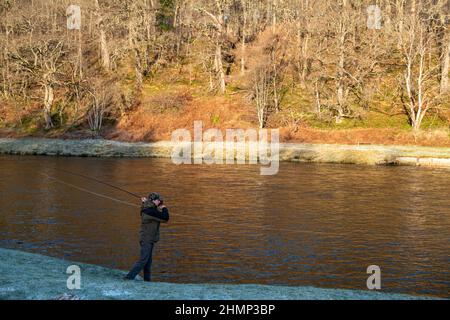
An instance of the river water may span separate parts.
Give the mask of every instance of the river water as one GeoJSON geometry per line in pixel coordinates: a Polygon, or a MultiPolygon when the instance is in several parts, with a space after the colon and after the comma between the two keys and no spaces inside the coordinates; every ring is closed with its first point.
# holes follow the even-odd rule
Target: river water
{"type": "MultiPolygon", "coordinates": [[[[139,213],[137,208],[95,196],[48,178],[54,177],[64,182],[132,203],[140,201],[111,188],[58,170],[62,169],[80,173],[118,185],[133,192],[144,195],[156,190],[164,195],[171,214],[170,224],[161,226],[161,240],[154,251],[153,280],[180,283],[248,283],[357,289],[366,290],[367,266],[376,265],[381,269],[382,291],[437,296],[450,298],[450,200],[449,196],[450,170],[407,167],[379,167],[371,166],[282,163],[276,176],[260,176],[259,166],[243,165],[173,165],[169,159],[115,159],[0,156],[0,246],[119,269],[127,270],[138,256],[139,213]]],[[[14,266],[19,277],[21,266],[14,266]]]]}

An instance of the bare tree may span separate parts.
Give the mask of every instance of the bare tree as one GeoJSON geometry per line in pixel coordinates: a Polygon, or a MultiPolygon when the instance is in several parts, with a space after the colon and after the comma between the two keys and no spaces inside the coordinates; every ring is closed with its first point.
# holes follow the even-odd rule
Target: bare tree
{"type": "Polygon", "coordinates": [[[50,129],[53,125],[51,117],[51,113],[54,100],[54,91],[55,87],[59,82],[57,78],[62,56],[64,55],[64,44],[60,41],[43,41],[35,45],[13,53],[11,56],[18,66],[34,78],[34,80],[43,88],[43,111],[46,129],[50,129]]]}
{"type": "Polygon", "coordinates": [[[260,129],[265,127],[270,107],[270,100],[271,82],[269,72],[266,68],[260,68],[255,72],[253,89],[254,93],[254,97],[256,108],[259,126],[260,129]]]}
{"type": "Polygon", "coordinates": [[[92,131],[98,132],[101,130],[105,113],[107,112],[107,108],[109,103],[108,99],[109,95],[104,89],[98,90],[97,88],[93,88],[88,91],[91,98],[91,103],[89,108],[87,112],[87,117],[89,126],[92,131]]]}
{"type": "Polygon", "coordinates": [[[214,43],[214,68],[218,78],[219,90],[222,93],[224,93],[226,89],[226,85],[225,74],[223,63],[223,55],[222,48],[226,39],[227,35],[226,30],[226,23],[228,18],[226,15],[227,6],[229,6],[229,0],[214,0],[212,5],[208,7],[204,5],[200,5],[198,8],[199,11],[205,15],[208,19],[212,28],[211,38],[214,43]]]}
{"type": "Polygon", "coordinates": [[[439,60],[431,58],[436,55],[436,50],[432,45],[435,40],[435,35],[431,26],[434,7],[431,2],[426,4],[422,2],[418,3],[414,2],[414,5],[410,7],[410,11],[402,20],[397,29],[399,44],[402,53],[404,70],[403,79],[403,86],[406,97],[405,102],[405,109],[410,121],[411,125],[414,130],[419,130],[426,114],[432,107],[439,92],[439,83],[436,81],[439,68],[439,60]]]}

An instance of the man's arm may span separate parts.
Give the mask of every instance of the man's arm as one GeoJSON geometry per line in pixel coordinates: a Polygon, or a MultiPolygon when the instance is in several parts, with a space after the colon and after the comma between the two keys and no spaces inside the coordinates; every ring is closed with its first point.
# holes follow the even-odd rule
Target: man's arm
{"type": "Polygon", "coordinates": [[[165,207],[164,206],[160,212],[156,207],[146,207],[148,208],[143,208],[141,211],[141,213],[151,216],[153,218],[158,221],[165,223],[169,221],[169,212],[167,208],[165,207]]]}

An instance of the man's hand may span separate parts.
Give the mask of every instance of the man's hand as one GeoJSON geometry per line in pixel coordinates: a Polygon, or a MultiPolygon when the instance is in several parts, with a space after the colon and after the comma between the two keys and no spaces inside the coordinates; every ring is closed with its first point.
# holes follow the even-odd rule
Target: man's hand
{"type": "Polygon", "coordinates": [[[146,197],[142,197],[141,199],[142,203],[148,202],[147,201],[148,199],[146,197]]]}

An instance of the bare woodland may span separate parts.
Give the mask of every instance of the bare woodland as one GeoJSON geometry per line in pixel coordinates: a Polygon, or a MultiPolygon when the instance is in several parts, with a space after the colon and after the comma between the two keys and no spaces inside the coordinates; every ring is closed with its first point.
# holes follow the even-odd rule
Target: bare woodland
{"type": "MultiPolygon", "coordinates": [[[[440,0],[234,0],[1,0],[0,5],[0,100],[1,107],[0,125],[19,126],[31,118],[39,122],[44,130],[69,129],[84,125],[98,133],[106,118],[112,122],[136,110],[142,101],[143,85],[154,80],[158,75],[177,70],[190,82],[199,81],[208,95],[217,96],[235,94],[252,103],[257,127],[268,127],[271,117],[293,104],[304,114],[318,122],[339,124],[347,119],[362,118],[367,110],[378,110],[387,114],[398,107],[413,131],[420,130],[427,116],[445,114],[449,107],[450,88],[449,77],[450,55],[450,0],[440,0]],[[68,8],[72,3],[81,7],[81,29],[67,29],[68,8]],[[305,99],[297,102],[291,101],[288,95],[295,91],[305,99]]],[[[298,121],[293,113],[291,121],[298,121]]]]}

